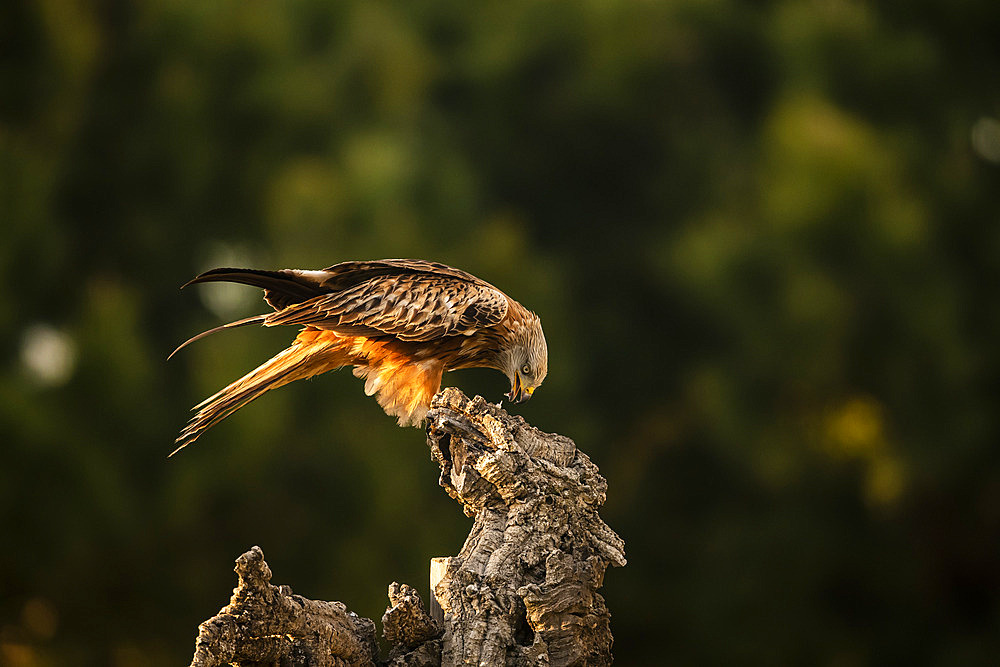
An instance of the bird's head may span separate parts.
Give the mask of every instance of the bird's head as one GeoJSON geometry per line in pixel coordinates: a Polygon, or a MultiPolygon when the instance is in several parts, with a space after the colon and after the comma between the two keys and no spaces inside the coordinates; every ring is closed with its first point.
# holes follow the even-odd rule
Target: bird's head
{"type": "Polygon", "coordinates": [[[541,385],[547,374],[547,346],[539,318],[532,312],[527,321],[513,332],[512,343],[504,352],[501,359],[501,369],[511,381],[511,392],[505,395],[514,403],[521,402],[531,397],[535,389],[541,385]]]}

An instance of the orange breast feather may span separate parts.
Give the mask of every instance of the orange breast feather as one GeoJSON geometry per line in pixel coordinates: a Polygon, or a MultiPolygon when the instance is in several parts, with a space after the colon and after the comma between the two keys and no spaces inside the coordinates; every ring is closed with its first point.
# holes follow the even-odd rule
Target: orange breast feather
{"type": "Polygon", "coordinates": [[[395,341],[378,341],[356,336],[350,344],[354,375],[365,380],[365,395],[377,395],[377,401],[389,415],[396,416],[401,426],[417,425],[423,420],[433,396],[439,389],[445,365],[442,360],[431,356],[417,358],[410,346],[401,345],[395,341]]]}

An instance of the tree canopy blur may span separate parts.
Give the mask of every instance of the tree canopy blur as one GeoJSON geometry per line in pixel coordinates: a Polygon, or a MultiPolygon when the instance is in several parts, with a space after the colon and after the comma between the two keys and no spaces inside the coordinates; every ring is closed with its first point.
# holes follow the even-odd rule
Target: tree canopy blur
{"type": "MultiPolygon", "coordinates": [[[[164,361],[172,347],[200,329],[263,310],[258,291],[237,286],[176,288],[202,269],[221,265],[318,268],[351,258],[420,257],[455,264],[498,285],[541,316],[550,346],[550,378],[520,411],[534,425],[572,437],[609,479],[605,520],[625,538],[629,566],[608,572],[605,589],[620,664],[992,664],[1000,650],[1000,416],[997,398],[1000,326],[1000,3],[837,0],[621,2],[324,2],[11,0],[0,7],[0,331],[3,363],[0,367],[0,664],[175,665],[190,658],[197,623],[216,612],[234,582],[231,560],[260,543],[280,581],[313,598],[341,600],[360,614],[379,619],[392,579],[426,589],[428,560],[457,551],[470,525],[439,487],[419,429],[398,429],[347,371],[288,386],[242,410],[174,459],[165,460],[189,407],[281,349],[294,332],[250,328],[217,334],[164,361]]],[[[469,371],[445,379],[496,401],[507,387],[497,373],[469,371]]]]}

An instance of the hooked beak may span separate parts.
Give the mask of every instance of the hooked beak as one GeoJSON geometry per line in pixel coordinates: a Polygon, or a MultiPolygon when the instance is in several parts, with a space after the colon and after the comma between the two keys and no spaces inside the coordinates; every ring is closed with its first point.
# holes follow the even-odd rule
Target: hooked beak
{"type": "Polygon", "coordinates": [[[514,383],[510,392],[504,395],[513,403],[519,403],[528,400],[532,395],[535,387],[529,387],[522,384],[519,373],[515,372],[514,383]]]}

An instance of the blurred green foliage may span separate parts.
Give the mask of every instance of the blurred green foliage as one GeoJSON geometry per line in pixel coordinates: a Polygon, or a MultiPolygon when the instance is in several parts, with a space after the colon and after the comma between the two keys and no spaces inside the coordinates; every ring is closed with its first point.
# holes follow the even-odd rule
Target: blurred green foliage
{"type": "MultiPolygon", "coordinates": [[[[998,400],[1000,313],[1000,3],[837,0],[622,2],[346,2],[10,0],[0,8],[0,438],[0,663],[7,665],[175,665],[189,659],[197,623],[215,613],[235,581],[228,564],[247,547],[260,543],[281,583],[379,619],[393,578],[426,588],[428,559],[457,551],[470,524],[439,488],[419,430],[396,428],[346,371],[284,388],[241,411],[175,459],[165,460],[189,407],[283,347],[293,332],[245,329],[217,335],[164,362],[173,346],[202,328],[261,309],[253,290],[176,289],[212,265],[319,268],[350,258],[421,257],[452,263],[498,284],[543,317],[551,350],[550,377],[522,413],[538,427],[572,436],[610,480],[605,518],[626,540],[630,564],[605,578],[620,664],[993,665],[1000,650],[1000,411],[998,400]]],[[[499,374],[472,370],[446,379],[496,400],[506,388],[499,374]]]]}

